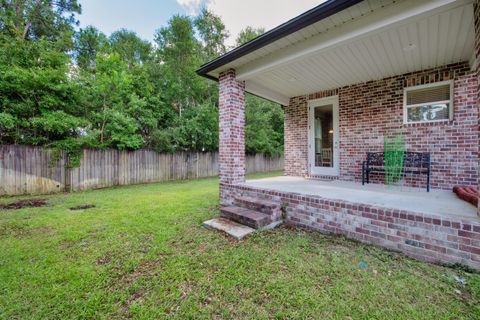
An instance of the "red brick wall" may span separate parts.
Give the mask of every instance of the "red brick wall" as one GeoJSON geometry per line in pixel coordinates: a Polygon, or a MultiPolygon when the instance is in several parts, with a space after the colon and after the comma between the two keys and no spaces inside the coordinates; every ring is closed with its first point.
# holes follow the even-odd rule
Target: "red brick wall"
{"type": "Polygon", "coordinates": [[[236,80],[235,70],[229,70],[219,75],[219,175],[221,184],[235,184],[245,182],[245,136],[244,132],[245,122],[244,112],[245,106],[245,86],[244,82],[236,80]]]}
{"type": "Polygon", "coordinates": [[[479,141],[477,95],[477,74],[470,71],[468,63],[460,63],[439,68],[422,71],[316,93],[290,99],[290,105],[285,108],[285,171],[287,175],[303,176],[307,174],[308,166],[307,127],[307,101],[334,95],[339,95],[340,168],[340,179],[361,181],[361,163],[364,159],[366,152],[382,151],[384,133],[393,129],[401,130],[405,137],[407,151],[430,152],[432,157],[432,177],[431,184],[432,188],[449,189],[456,184],[478,186],[478,161],[479,141]],[[447,80],[454,79],[454,120],[431,124],[403,125],[403,91],[405,87],[447,80]]]}
{"type": "MultiPolygon", "coordinates": [[[[475,39],[475,52],[477,63],[476,73],[477,77],[478,84],[477,89],[477,105],[479,109],[479,115],[480,113],[480,64],[477,62],[480,62],[480,0],[475,0],[474,5],[474,17],[475,39]]],[[[480,197],[480,182],[478,188],[478,194],[480,197]]],[[[480,202],[479,200],[478,212],[480,216],[480,202]]],[[[480,152],[479,154],[479,168],[480,166],[480,152]]],[[[479,127],[480,125],[480,114],[479,116],[479,127]]]]}
{"type": "Polygon", "coordinates": [[[349,238],[403,252],[409,256],[418,259],[431,262],[458,263],[480,270],[480,222],[472,219],[461,219],[453,217],[445,217],[374,206],[338,200],[327,199],[315,196],[263,189],[242,185],[230,185],[221,187],[222,198],[232,199],[236,196],[247,196],[271,201],[281,204],[286,210],[286,221],[294,225],[305,227],[327,233],[341,234],[349,238]]]}
{"type": "Polygon", "coordinates": [[[308,163],[308,158],[307,154],[308,150],[307,139],[308,129],[308,114],[307,101],[306,97],[298,97],[290,99],[289,106],[284,108],[284,119],[285,129],[284,142],[285,150],[284,154],[285,170],[285,175],[300,176],[305,176],[309,173],[307,169],[308,163]]]}

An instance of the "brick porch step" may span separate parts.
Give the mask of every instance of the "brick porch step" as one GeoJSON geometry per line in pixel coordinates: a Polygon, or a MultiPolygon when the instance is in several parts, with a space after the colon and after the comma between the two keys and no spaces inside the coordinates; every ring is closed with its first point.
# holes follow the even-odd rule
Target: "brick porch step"
{"type": "Polygon", "coordinates": [[[281,208],[280,204],[266,200],[256,198],[252,197],[242,196],[236,196],[235,199],[235,203],[237,206],[246,208],[251,210],[260,212],[269,215],[273,216],[273,221],[281,216],[281,208]]]}
{"type": "Polygon", "coordinates": [[[261,212],[255,211],[249,209],[236,206],[230,206],[221,208],[221,217],[234,221],[239,223],[256,229],[266,227],[272,223],[271,216],[261,212]]]}

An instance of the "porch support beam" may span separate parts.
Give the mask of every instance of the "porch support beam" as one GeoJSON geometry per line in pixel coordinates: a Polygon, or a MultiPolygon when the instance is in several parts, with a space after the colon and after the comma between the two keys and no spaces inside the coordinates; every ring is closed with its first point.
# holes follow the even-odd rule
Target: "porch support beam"
{"type": "Polygon", "coordinates": [[[365,19],[356,20],[337,27],[326,33],[321,33],[296,45],[291,46],[259,59],[258,60],[243,67],[238,68],[237,73],[237,78],[241,80],[248,80],[262,73],[308,57],[319,53],[325,50],[344,44],[353,39],[383,32],[387,29],[407,23],[411,19],[415,19],[424,16],[428,16],[470,3],[472,0],[406,0],[391,5],[380,11],[376,11],[372,13],[365,19]]]}
{"type": "Polygon", "coordinates": [[[219,169],[220,185],[232,185],[245,182],[245,172],[246,168],[245,153],[245,82],[237,80],[235,70],[231,69],[220,74],[219,79],[219,169]]]}
{"type": "Polygon", "coordinates": [[[287,106],[289,102],[289,98],[286,96],[278,92],[265,87],[264,86],[252,81],[247,81],[246,84],[246,88],[245,86],[246,91],[253,94],[269,100],[280,104],[283,106],[287,106]]]}

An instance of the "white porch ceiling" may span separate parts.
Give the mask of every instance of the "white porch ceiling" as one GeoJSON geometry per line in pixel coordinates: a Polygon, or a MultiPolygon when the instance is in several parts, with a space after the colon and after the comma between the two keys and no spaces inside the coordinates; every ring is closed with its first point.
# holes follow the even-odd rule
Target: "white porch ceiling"
{"type": "Polygon", "coordinates": [[[246,82],[247,91],[285,105],[290,97],[388,77],[457,62],[468,61],[472,64],[476,63],[473,58],[474,48],[473,1],[469,0],[367,0],[327,18],[234,61],[211,73],[215,76],[224,69],[233,68],[237,70],[237,77],[246,82]]]}

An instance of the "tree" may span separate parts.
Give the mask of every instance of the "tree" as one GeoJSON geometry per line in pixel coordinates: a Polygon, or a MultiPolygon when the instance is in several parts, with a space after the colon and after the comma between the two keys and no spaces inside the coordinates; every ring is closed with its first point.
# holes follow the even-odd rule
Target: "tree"
{"type": "Polygon", "coordinates": [[[126,62],[128,67],[132,67],[137,64],[142,64],[148,61],[151,57],[152,45],[148,41],[140,39],[135,32],[129,31],[125,29],[121,29],[112,33],[109,39],[112,52],[118,53],[124,62],[126,62]]]}
{"type": "MultiPolygon", "coordinates": [[[[225,40],[228,35],[221,19],[205,9],[196,18],[174,15],[167,25],[155,33],[156,48],[133,32],[121,28],[108,37],[91,25],[73,33],[80,7],[77,0],[0,0],[0,143],[14,143],[50,146],[64,150],[71,155],[78,154],[82,147],[100,148],[135,149],[145,147],[164,152],[187,151],[212,151],[218,149],[218,92],[216,83],[196,75],[195,69],[204,62],[226,52],[225,40]]],[[[283,138],[283,114],[279,105],[247,94],[246,101],[246,152],[281,153],[283,138]]],[[[247,41],[261,33],[263,29],[246,28],[239,36],[239,43],[247,41]]]]}
{"type": "Polygon", "coordinates": [[[167,26],[160,29],[156,32],[155,40],[158,46],[158,57],[164,79],[162,85],[163,98],[165,102],[181,114],[184,109],[191,107],[198,103],[202,94],[202,84],[203,80],[195,73],[195,68],[200,64],[199,53],[200,45],[194,34],[193,24],[189,17],[176,15],[171,18],[167,26]]]}
{"type": "Polygon", "coordinates": [[[184,115],[175,119],[175,123],[168,127],[161,129],[155,130],[152,135],[152,141],[153,149],[159,152],[190,151],[194,151],[205,152],[218,150],[218,107],[212,104],[208,103],[192,108],[185,110],[184,115]]]}
{"type": "Polygon", "coordinates": [[[81,69],[86,70],[88,69],[93,70],[95,66],[95,61],[98,54],[103,53],[107,53],[109,50],[109,43],[107,37],[101,32],[96,28],[92,26],[87,26],[86,28],[78,30],[80,31],[75,34],[75,48],[74,55],[76,59],[77,64],[81,69]]]}
{"type": "Polygon", "coordinates": [[[141,108],[144,104],[144,100],[140,99],[133,93],[131,83],[131,77],[127,72],[126,64],[121,61],[119,54],[112,54],[108,55],[98,55],[96,61],[96,74],[91,83],[91,94],[88,101],[90,110],[89,115],[92,126],[85,134],[93,136],[98,143],[97,147],[111,147],[121,149],[135,149],[140,148],[143,144],[143,139],[139,133],[139,129],[137,123],[130,113],[131,109],[141,108]]]}
{"type": "Polygon", "coordinates": [[[259,36],[265,32],[265,28],[255,28],[248,26],[246,28],[241,30],[236,40],[237,46],[239,46],[249,41],[250,41],[259,36]]]}
{"type": "Polygon", "coordinates": [[[185,115],[182,119],[179,132],[183,139],[181,146],[183,150],[206,151],[214,151],[218,149],[218,110],[216,106],[209,104],[206,104],[187,110],[185,115]]]}
{"type": "Polygon", "coordinates": [[[81,7],[77,0],[0,0],[0,14],[1,18],[0,27],[0,32],[5,35],[19,39],[39,39],[43,37],[51,41],[57,41],[61,39],[67,44],[71,46],[71,36],[73,32],[73,25],[77,25],[76,14],[81,14],[81,7]]]}
{"type": "Polygon", "coordinates": [[[69,80],[68,76],[69,64],[69,56],[64,53],[53,43],[44,39],[36,41],[27,41],[23,39],[3,37],[0,40],[0,124],[5,130],[2,134],[0,143],[44,144],[78,135],[78,130],[84,123],[78,108],[79,102],[79,88],[75,82],[69,80]]]}
{"type": "Polygon", "coordinates": [[[226,53],[225,41],[228,37],[228,33],[223,22],[222,22],[220,17],[215,15],[206,9],[203,9],[198,17],[194,21],[195,26],[203,43],[203,48],[202,52],[203,57],[202,62],[206,62],[219,56],[226,53]]]}
{"type": "Polygon", "coordinates": [[[251,154],[258,153],[264,153],[268,155],[280,155],[283,151],[283,111],[280,105],[252,95],[248,94],[246,96],[246,109],[245,113],[246,123],[245,133],[246,137],[246,152],[251,154]]]}

